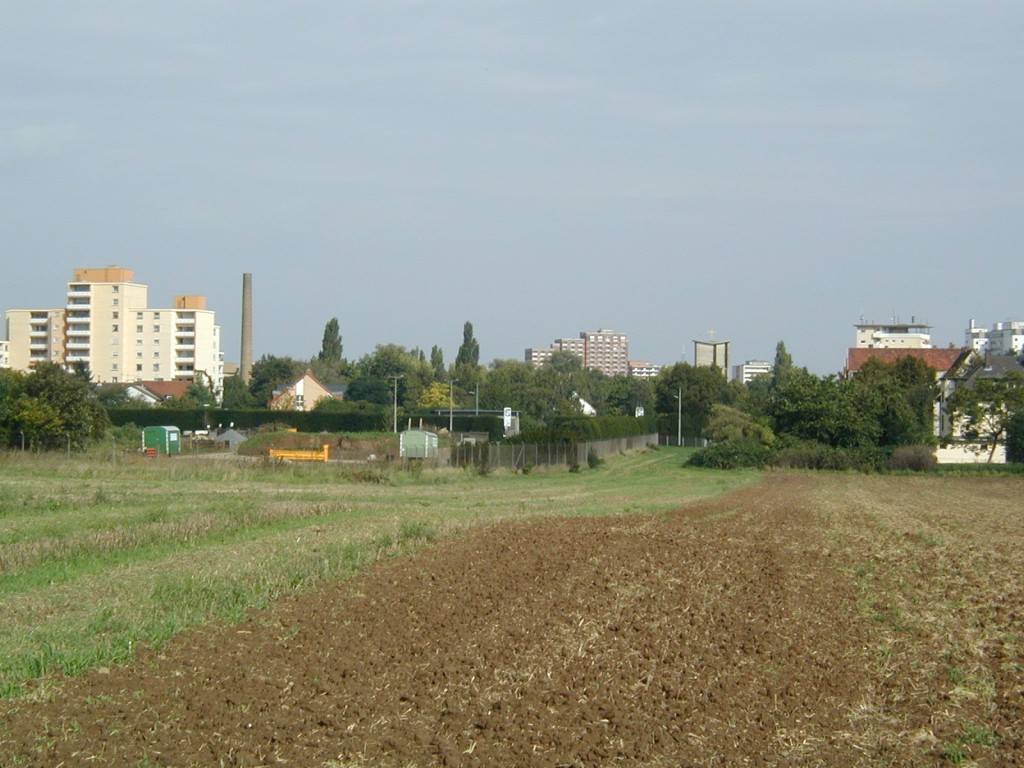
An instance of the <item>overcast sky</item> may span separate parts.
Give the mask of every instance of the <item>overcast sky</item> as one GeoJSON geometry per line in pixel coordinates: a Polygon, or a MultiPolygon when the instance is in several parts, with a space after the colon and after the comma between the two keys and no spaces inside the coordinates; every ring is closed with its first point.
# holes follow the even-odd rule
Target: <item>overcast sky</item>
{"type": "Polygon", "coordinates": [[[1024,4],[1017,0],[862,0],[470,1],[150,2],[5,2],[0,30],[0,309],[62,306],[73,268],[120,265],[150,287],[150,306],[169,306],[174,294],[205,294],[222,327],[225,359],[239,359],[242,273],[253,273],[255,353],[309,358],[319,350],[325,322],[339,318],[346,358],[357,358],[384,342],[429,350],[437,343],[452,363],[467,319],[473,323],[484,363],[600,327],[628,333],[631,358],[666,364],[693,359],[693,339],[731,340],[733,362],[771,358],[782,339],[798,364],[822,374],[840,370],[859,320],[915,319],[932,324],[935,344],[962,343],[966,323],[1023,320],[1021,260],[1024,234],[1024,4]]]}

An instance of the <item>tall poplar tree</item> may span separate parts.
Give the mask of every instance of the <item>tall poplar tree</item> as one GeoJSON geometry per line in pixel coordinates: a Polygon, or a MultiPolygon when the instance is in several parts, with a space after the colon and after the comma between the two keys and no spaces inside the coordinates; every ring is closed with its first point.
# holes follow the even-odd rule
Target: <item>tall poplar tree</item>
{"type": "Polygon", "coordinates": [[[327,323],[324,330],[322,344],[318,359],[325,362],[341,362],[343,353],[342,338],[340,334],[339,322],[336,317],[332,317],[327,323]]]}

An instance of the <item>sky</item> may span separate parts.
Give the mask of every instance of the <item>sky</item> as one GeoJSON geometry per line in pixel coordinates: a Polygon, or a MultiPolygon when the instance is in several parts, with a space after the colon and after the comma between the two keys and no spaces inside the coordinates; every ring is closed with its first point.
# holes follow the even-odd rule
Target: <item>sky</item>
{"type": "Polygon", "coordinates": [[[629,334],[631,359],[663,364],[693,360],[693,340],[731,341],[731,363],[771,358],[782,340],[796,363],[822,375],[841,370],[858,321],[927,322],[936,345],[961,344],[970,318],[983,325],[1024,318],[1019,265],[1024,234],[1024,4],[1016,0],[860,0],[846,4],[813,0],[543,0],[343,0],[152,2],[6,0],[0,30],[0,309],[61,307],[75,268],[115,265],[132,269],[155,307],[169,307],[174,295],[203,294],[217,314],[226,361],[239,360],[243,272],[253,274],[254,353],[309,358],[319,351],[326,322],[338,318],[347,359],[357,359],[382,343],[441,350],[450,364],[471,321],[485,363],[603,327],[629,334]]]}

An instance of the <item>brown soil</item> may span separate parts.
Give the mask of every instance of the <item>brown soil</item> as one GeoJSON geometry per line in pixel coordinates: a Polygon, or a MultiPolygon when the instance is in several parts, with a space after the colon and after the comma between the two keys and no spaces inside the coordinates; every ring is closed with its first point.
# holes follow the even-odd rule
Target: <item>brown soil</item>
{"type": "MultiPolygon", "coordinates": [[[[902,627],[876,605],[891,588],[882,577],[866,581],[857,564],[883,561],[879,575],[931,567],[920,590],[947,587],[936,567],[936,540],[908,540],[898,564],[885,560],[921,521],[873,523],[865,496],[847,516],[835,514],[837,499],[821,497],[813,477],[780,475],[759,486],[662,517],[541,520],[477,528],[400,559],[379,563],[352,581],[333,585],[254,615],[242,625],[209,628],[180,637],[160,652],[143,652],[134,665],[60,682],[57,695],[0,704],[0,762],[50,768],[54,766],[675,766],[1024,765],[1024,700],[1021,589],[987,593],[984,573],[958,574],[949,589],[983,598],[989,628],[980,657],[962,644],[971,642],[951,608],[939,633],[912,605],[932,605],[917,587],[900,592],[902,627]],[[942,657],[950,638],[966,657],[955,661],[965,678],[955,681],[942,657]]],[[[1020,555],[1008,550],[1003,567],[1020,569],[1020,555]]],[[[1006,524],[1019,541],[1019,518],[1006,524]]]]}

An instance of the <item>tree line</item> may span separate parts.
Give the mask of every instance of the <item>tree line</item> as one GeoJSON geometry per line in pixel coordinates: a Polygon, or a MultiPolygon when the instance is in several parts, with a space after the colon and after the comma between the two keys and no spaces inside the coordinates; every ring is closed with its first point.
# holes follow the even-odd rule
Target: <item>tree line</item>
{"type": "MultiPolygon", "coordinates": [[[[162,405],[169,408],[265,409],[275,390],[292,383],[310,369],[324,385],[345,387],[344,400],[325,399],[316,405],[317,410],[400,409],[403,414],[448,409],[494,412],[509,407],[518,412],[522,431],[541,430],[566,417],[580,415],[583,400],[604,416],[656,415],[659,430],[667,436],[704,437],[713,447],[694,458],[696,464],[731,466],[774,463],[814,467],[879,466],[903,448],[917,448],[907,456],[930,454],[935,444],[934,406],[938,393],[935,371],[918,358],[905,357],[892,364],[871,359],[854,377],[819,376],[795,365],[783,342],[778,343],[772,373],[746,384],[728,381],[720,369],[681,363],[665,367],[655,379],[608,375],[584,367],[578,356],[557,351],[543,367],[519,360],[497,359],[486,365],[480,364],[480,345],[468,320],[454,361],[446,367],[440,346],[429,351],[384,343],[356,360],[346,360],[336,317],[325,325],[321,349],[309,359],[265,355],[253,364],[249,385],[234,376],[225,380],[222,402],[217,404],[207,381],[192,381],[185,396],[162,405]]],[[[43,364],[28,373],[0,370],[0,445],[41,448],[80,447],[102,436],[110,424],[106,409],[132,404],[121,385],[92,386],[88,371],[43,364]]],[[[1010,445],[1012,460],[1021,460],[1014,446],[1024,438],[1024,383],[1013,375],[1006,381],[959,389],[947,408],[966,438],[1010,445]]]]}

